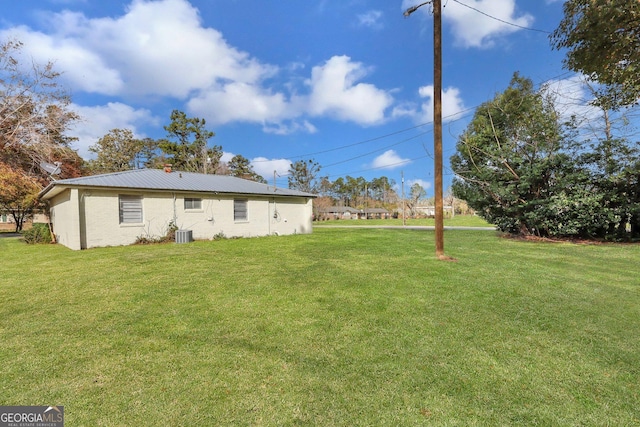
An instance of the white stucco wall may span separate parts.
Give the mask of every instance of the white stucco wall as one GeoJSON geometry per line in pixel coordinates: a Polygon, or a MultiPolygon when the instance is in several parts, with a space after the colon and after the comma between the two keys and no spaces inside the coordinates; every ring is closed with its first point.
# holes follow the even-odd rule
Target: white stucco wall
{"type": "Polygon", "coordinates": [[[50,214],[51,220],[54,225],[54,232],[57,242],[72,249],[77,250],[81,249],[81,240],[79,223],[80,219],[78,189],[67,189],[53,198],[50,202],[51,209],[50,214]]]}
{"type": "Polygon", "coordinates": [[[66,191],[52,200],[52,206],[54,231],[59,237],[59,243],[74,249],[133,244],[140,237],[156,238],[165,235],[170,224],[174,220],[179,229],[192,230],[193,239],[211,239],[220,233],[227,237],[252,237],[276,234],[282,235],[312,233],[312,199],[291,197],[245,196],[219,195],[191,193],[147,193],[132,191],[118,191],[81,189],[66,191]],[[119,195],[142,195],[143,222],[139,224],[119,224],[119,195]],[[234,198],[248,199],[248,221],[234,221],[234,198]],[[202,209],[194,210],[184,210],[185,197],[202,199],[202,209]],[[62,197],[67,191],[72,197],[62,197]],[[73,205],[77,205],[75,217],[73,205]],[[75,200],[72,195],[75,190],[75,200]]]}

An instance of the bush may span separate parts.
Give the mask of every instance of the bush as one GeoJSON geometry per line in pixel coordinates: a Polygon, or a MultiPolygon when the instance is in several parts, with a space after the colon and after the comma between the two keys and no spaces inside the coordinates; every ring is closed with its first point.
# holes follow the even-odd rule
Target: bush
{"type": "Polygon", "coordinates": [[[48,244],[52,242],[51,233],[49,228],[47,224],[41,223],[35,223],[30,230],[25,230],[22,232],[23,240],[28,244],[48,244]]]}
{"type": "Polygon", "coordinates": [[[138,236],[135,241],[134,244],[144,245],[149,244],[155,244],[164,243],[175,242],[175,236],[176,232],[179,228],[172,219],[166,226],[165,234],[161,236],[155,237],[150,235],[148,231],[143,235],[138,236]]]}

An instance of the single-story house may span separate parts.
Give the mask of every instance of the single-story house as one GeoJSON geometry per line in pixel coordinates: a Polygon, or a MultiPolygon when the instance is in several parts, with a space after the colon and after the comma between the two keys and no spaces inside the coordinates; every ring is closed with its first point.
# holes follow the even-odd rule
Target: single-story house
{"type": "Polygon", "coordinates": [[[390,212],[383,208],[365,208],[361,213],[361,218],[368,219],[386,219],[390,218],[390,212]]]}
{"type": "MultiPolygon", "coordinates": [[[[414,206],[415,213],[419,215],[423,215],[429,217],[435,217],[435,206],[430,205],[426,206],[414,206]]],[[[453,206],[443,206],[443,213],[445,216],[452,217],[454,216],[454,210],[453,206]]]]}
{"type": "Polygon", "coordinates": [[[98,247],[134,244],[139,237],[156,238],[164,236],[171,226],[190,231],[189,235],[194,239],[211,239],[222,234],[226,237],[249,237],[271,235],[303,234],[312,232],[312,200],[316,195],[289,189],[285,189],[230,176],[181,172],[164,169],[143,169],[53,181],[40,194],[41,199],[48,202],[52,226],[57,242],[75,250],[98,247]]]}
{"type": "Polygon", "coordinates": [[[319,208],[318,213],[322,218],[327,219],[357,219],[359,211],[356,209],[350,207],[338,206],[331,206],[333,207],[319,208]]]}
{"type": "MultiPolygon", "coordinates": [[[[15,231],[16,225],[13,216],[9,213],[0,210],[0,231],[15,231]]],[[[48,217],[42,213],[34,213],[32,217],[26,220],[23,224],[23,229],[29,229],[33,224],[38,223],[48,223],[49,221],[48,217]]]]}

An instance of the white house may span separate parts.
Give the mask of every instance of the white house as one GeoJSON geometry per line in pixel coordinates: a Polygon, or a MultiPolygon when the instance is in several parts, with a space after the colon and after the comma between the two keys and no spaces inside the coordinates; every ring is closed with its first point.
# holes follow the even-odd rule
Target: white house
{"type": "Polygon", "coordinates": [[[227,237],[245,237],[312,233],[312,204],[313,194],[281,188],[229,176],[192,173],[167,170],[141,169],[128,171],[55,181],[49,184],[40,194],[41,198],[49,203],[52,226],[57,242],[75,250],[97,247],[125,245],[132,244],[140,237],[157,238],[165,235],[172,224],[183,230],[190,230],[193,239],[210,239],[221,234],[227,237]]]}

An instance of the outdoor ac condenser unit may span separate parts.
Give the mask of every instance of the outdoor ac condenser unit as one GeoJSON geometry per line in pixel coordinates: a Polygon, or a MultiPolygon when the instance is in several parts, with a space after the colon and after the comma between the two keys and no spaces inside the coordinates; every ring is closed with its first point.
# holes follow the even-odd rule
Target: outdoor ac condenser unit
{"type": "Polygon", "coordinates": [[[188,243],[193,241],[192,234],[192,230],[177,230],[175,233],[175,242],[178,243],[188,243]]]}

